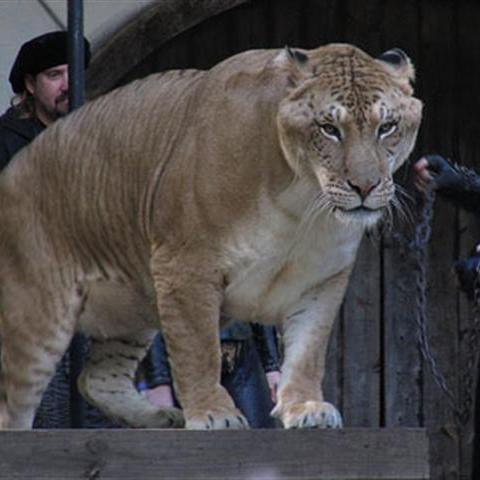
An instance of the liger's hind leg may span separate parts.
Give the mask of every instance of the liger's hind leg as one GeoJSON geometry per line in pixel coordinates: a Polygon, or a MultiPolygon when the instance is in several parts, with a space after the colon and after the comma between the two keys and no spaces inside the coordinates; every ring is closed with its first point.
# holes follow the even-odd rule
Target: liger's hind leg
{"type": "Polygon", "coordinates": [[[42,396],[55,372],[56,368],[68,346],[73,334],[74,319],[46,312],[53,311],[44,305],[40,309],[32,307],[37,302],[17,302],[15,314],[4,310],[2,317],[2,331],[0,381],[0,429],[28,429],[32,427],[35,412],[41,402],[42,396]]]}
{"type": "Polygon", "coordinates": [[[100,409],[112,419],[133,427],[153,427],[157,428],[182,427],[184,422],[181,410],[174,408],[160,409],[149,402],[144,393],[137,390],[134,382],[136,370],[147,351],[153,338],[153,333],[144,333],[126,338],[118,339],[101,340],[92,339],[89,359],[79,379],[79,389],[88,401],[100,409]]]}

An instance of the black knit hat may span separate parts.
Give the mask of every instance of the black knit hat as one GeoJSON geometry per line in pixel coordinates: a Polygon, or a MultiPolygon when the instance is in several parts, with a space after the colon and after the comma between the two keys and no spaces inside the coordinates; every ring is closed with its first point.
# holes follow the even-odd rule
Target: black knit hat
{"type": "MultiPolygon", "coordinates": [[[[15,93],[22,93],[25,89],[24,79],[26,74],[35,75],[47,69],[68,63],[68,34],[64,31],[54,31],[39,36],[23,44],[12,67],[9,78],[12,88],[15,93]]],[[[85,67],[88,67],[91,55],[89,42],[84,37],[85,67]]]]}

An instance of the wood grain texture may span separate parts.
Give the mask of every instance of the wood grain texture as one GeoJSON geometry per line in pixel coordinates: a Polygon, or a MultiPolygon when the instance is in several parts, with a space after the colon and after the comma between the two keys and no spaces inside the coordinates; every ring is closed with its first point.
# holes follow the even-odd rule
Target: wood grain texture
{"type": "MultiPolygon", "coordinates": [[[[425,107],[421,144],[425,152],[437,152],[451,158],[454,144],[455,106],[457,101],[455,57],[457,53],[457,39],[452,29],[457,7],[456,2],[438,2],[434,0],[423,0],[419,12],[420,18],[418,35],[420,46],[418,62],[419,93],[424,95],[425,107]],[[443,58],[440,68],[436,59],[443,58]],[[442,34],[447,30],[452,31],[450,35],[442,34]]],[[[439,198],[436,202],[432,228],[432,239],[428,251],[428,274],[427,278],[428,298],[427,308],[429,337],[436,361],[454,395],[458,396],[458,381],[459,362],[458,351],[459,343],[457,293],[454,275],[452,271],[457,240],[457,212],[455,207],[439,198]]],[[[431,457],[433,478],[458,479],[460,470],[460,442],[453,415],[441,390],[433,379],[428,368],[424,363],[423,390],[423,406],[424,424],[428,429],[432,442],[431,457]]]]}
{"type": "Polygon", "coordinates": [[[303,430],[282,431],[278,430],[224,431],[203,432],[170,430],[67,430],[22,432],[6,431],[0,433],[0,479],[45,480],[101,479],[106,480],[224,480],[345,480],[349,479],[364,480],[386,479],[393,480],[417,480],[429,478],[428,443],[425,431],[421,429],[378,430],[374,429],[354,429],[333,431],[303,430]]]}
{"type": "Polygon", "coordinates": [[[380,354],[381,292],[379,242],[366,237],[362,243],[351,279],[343,309],[343,334],[342,338],[343,354],[343,411],[346,425],[350,427],[379,427],[381,414],[380,377],[380,354]]]}

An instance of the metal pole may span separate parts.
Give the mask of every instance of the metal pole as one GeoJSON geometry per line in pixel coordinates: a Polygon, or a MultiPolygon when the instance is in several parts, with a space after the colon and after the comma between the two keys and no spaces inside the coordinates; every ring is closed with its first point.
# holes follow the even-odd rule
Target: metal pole
{"type": "MultiPolygon", "coordinates": [[[[79,107],[84,103],[85,93],[85,64],[84,45],[83,22],[83,0],[67,0],[68,6],[68,45],[69,99],[69,110],[71,111],[79,107]]],[[[86,405],[78,390],[77,381],[82,369],[86,352],[86,339],[77,333],[72,340],[70,347],[70,402],[71,424],[72,428],[81,428],[84,423],[86,405]]]]}
{"type": "Polygon", "coordinates": [[[83,16],[83,0],[67,0],[68,4],[68,47],[69,69],[69,105],[70,111],[83,105],[85,97],[85,74],[84,49],[83,16]]]}

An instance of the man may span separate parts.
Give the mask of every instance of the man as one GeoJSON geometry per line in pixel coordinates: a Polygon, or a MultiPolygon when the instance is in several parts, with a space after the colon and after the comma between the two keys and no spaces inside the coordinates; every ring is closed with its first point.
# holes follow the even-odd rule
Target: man
{"type": "MultiPolygon", "coordinates": [[[[462,208],[480,217],[480,176],[475,172],[466,168],[457,166],[439,155],[427,155],[416,162],[414,166],[416,188],[423,192],[432,187],[438,194],[462,208]]],[[[471,256],[460,260],[455,263],[455,268],[460,286],[471,301],[476,301],[478,282],[477,278],[480,271],[480,243],[472,251],[471,256]]],[[[477,366],[477,381],[475,405],[475,430],[473,454],[473,466],[472,479],[480,479],[480,366],[477,366]]]]}
{"type": "MultiPolygon", "coordinates": [[[[68,40],[67,33],[63,31],[54,31],[36,37],[22,45],[13,64],[9,77],[10,84],[15,95],[12,100],[12,105],[0,118],[0,169],[3,169],[17,152],[28,144],[49,125],[69,112],[68,95],[68,40]]],[[[69,387],[68,358],[65,358],[59,368],[55,378],[45,395],[45,401],[38,413],[35,426],[45,428],[70,427],[70,420],[68,410],[69,387]]],[[[84,38],[85,68],[91,59],[89,42],[84,38]]]]}
{"type": "MultiPolygon", "coordinates": [[[[12,105],[0,118],[0,170],[4,167],[18,150],[28,144],[49,125],[69,111],[68,98],[68,68],[67,33],[63,31],[55,31],[38,36],[22,45],[12,67],[9,77],[10,83],[15,96],[12,100],[12,105]]],[[[90,59],[90,48],[89,43],[85,38],[85,66],[88,66],[90,59]]]]}
{"type": "MultiPolygon", "coordinates": [[[[439,195],[465,210],[480,216],[480,177],[473,171],[454,164],[439,155],[427,155],[416,162],[414,166],[415,178],[415,184],[418,190],[425,192],[431,186],[439,195]]],[[[455,266],[460,285],[470,300],[474,300],[474,290],[477,274],[477,270],[480,266],[480,244],[473,249],[470,257],[458,261],[455,266]]]]}

